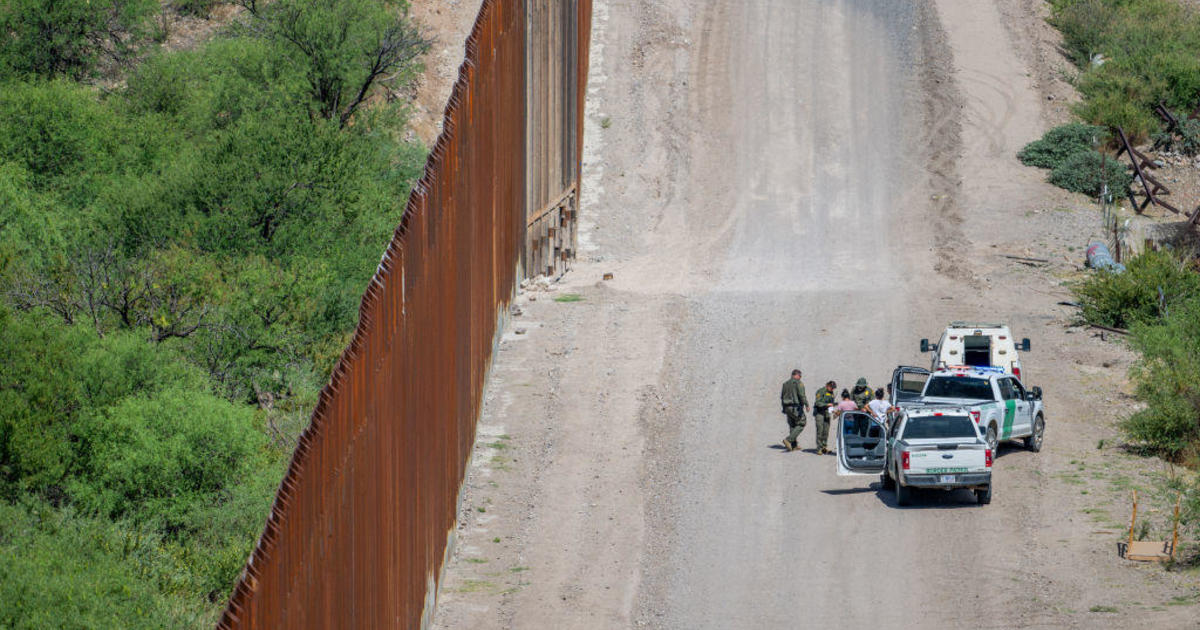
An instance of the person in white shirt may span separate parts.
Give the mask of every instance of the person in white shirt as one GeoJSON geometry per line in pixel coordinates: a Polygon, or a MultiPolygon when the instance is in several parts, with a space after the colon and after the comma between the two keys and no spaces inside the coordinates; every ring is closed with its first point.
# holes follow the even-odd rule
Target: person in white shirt
{"type": "Polygon", "coordinates": [[[867,409],[873,417],[886,425],[888,418],[888,413],[890,406],[884,399],[885,393],[883,388],[877,388],[875,392],[875,399],[867,404],[867,409]]]}

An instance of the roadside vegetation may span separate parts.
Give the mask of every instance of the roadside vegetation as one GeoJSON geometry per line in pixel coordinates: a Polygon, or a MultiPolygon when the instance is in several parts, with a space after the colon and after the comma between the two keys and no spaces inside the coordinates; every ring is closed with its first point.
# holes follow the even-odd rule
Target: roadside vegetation
{"type": "Polygon", "coordinates": [[[1098,197],[1106,190],[1115,198],[1123,197],[1132,179],[1123,163],[1099,151],[1109,139],[1109,134],[1104,127],[1079,123],[1070,123],[1050,129],[1043,137],[1028,144],[1016,156],[1026,165],[1049,169],[1048,182],[1070,191],[1098,197]]]}
{"type": "Polygon", "coordinates": [[[1129,329],[1131,345],[1142,353],[1132,373],[1136,394],[1147,406],[1126,421],[1124,427],[1130,438],[1148,450],[1172,460],[1196,466],[1200,463],[1200,384],[1196,377],[1200,372],[1200,275],[1194,271],[1189,260],[1169,251],[1147,252],[1131,260],[1124,273],[1096,272],[1076,287],[1084,318],[1090,322],[1129,329]]]}
{"type": "MultiPolygon", "coordinates": [[[[1136,398],[1143,406],[1123,422],[1121,427],[1134,450],[1161,457],[1194,470],[1200,469],[1200,358],[1200,276],[1193,267],[1192,257],[1166,250],[1145,253],[1128,261],[1126,272],[1095,271],[1074,287],[1085,321],[1129,330],[1129,344],[1141,354],[1130,374],[1136,398]]],[[[1195,479],[1189,484],[1186,477],[1171,480],[1174,491],[1182,493],[1185,499],[1182,521],[1186,531],[1200,531],[1200,487],[1195,479]]]]}
{"type": "Polygon", "coordinates": [[[1110,156],[1113,143],[1108,130],[1120,126],[1134,144],[1152,140],[1156,147],[1194,157],[1200,150],[1200,122],[1186,118],[1200,105],[1200,57],[1194,53],[1200,48],[1200,14],[1173,0],[1051,0],[1051,23],[1063,33],[1065,51],[1080,72],[1073,83],[1083,98],[1073,111],[1085,124],[1075,123],[1057,127],[1021,151],[1023,163],[1051,170],[1047,181],[1068,190],[1098,197],[1106,184],[1115,197],[1123,197],[1131,178],[1122,164],[1110,156]],[[1161,103],[1181,122],[1178,128],[1168,131],[1153,109],[1161,103]]]}
{"type": "Polygon", "coordinates": [[[1173,0],[1050,0],[1053,25],[1063,33],[1065,49],[1080,71],[1075,85],[1084,99],[1075,111],[1085,122],[1106,127],[1122,126],[1134,142],[1145,140],[1162,128],[1152,108],[1160,103],[1173,110],[1189,113],[1200,104],[1200,58],[1195,54],[1200,47],[1200,14],[1173,0]]]}
{"type": "MultiPolygon", "coordinates": [[[[1107,156],[1113,146],[1106,130],[1121,126],[1134,143],[1152,142],[1155,148],[1193,156],[1200,152],[1200,122],[1186,119],[1200,104],[1200,13],[1173,0],[1051,0],[1051,23],[1063,33],[1065,50],[1080,71],[1075,84],[1083,99],[1074,112],[1083,122],[1057,127],[1021,151],[1019,158],[1026,164],[1051,169],[1050,183],[1098,198],[1105,183],[1116,198],[1122,196],[1131,178],[1125,167],[1107,156]],[[1170,131],[1153,110],[1159,104],[1172,111],[1181,124],[1170,131]]],[[[1130,375],[1141,407],[1121,425],[1132,448],[1196,470],[1200,465],[1200,288],[1194,251],[1165,251],[1148,252],[1126,262],[1126,272],[1096,271],[1074,286],[1084,321],[1129,330],[1129,342],[1141,355],[1130,375]]],[[[1190,531],[1200,530],[1200,490],[1193,474],[1171,481],[1185,497],[1184,524],[1190,531]]]]}
{"type": "Polygon", "coordinates": [[[14,0],[0,4],[0,264],[0,552],[0,628],[100,627],[165,628],[211,626],[261,529],[274,491],[319,392],[356,323],[358,302],[425,160],[425,148],[405,140],[405,91],[429,45],[407,15],[406,3],[383,0],[242,0],[239,17],[208,42],[192,50],[164,50],[166,11],[203,15],[216,3],[199,0],[14,0]]]}

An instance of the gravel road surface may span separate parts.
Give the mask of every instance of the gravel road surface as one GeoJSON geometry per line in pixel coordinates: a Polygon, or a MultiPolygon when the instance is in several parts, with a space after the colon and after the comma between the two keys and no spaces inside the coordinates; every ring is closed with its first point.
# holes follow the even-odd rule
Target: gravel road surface
{"type": "MultiPolygon", "coordinates": [[[[445,572],[433,625],[438,628],[821,628],[1196,627],[1190,609],[1143,605],[1188,593],[1186,584],[1146,570],[1113,575],[1108,539],[1089,540],[1088,524],[1072,521],[1086,507],[1076,487],[1049,481],[1095,443],[1074,413],[1090,394],[1072,389],[1075,364],[1114,352],[1087,338],[1071,351],[1059,316],[1044,316],[1066,294],[1053,277],[1019,275],[993,249],[1020,247],[1028,239],[1010,204],[1067,204],[1012,156],[1044,128],[1041,98],[1017,52],[1021,34],[991,0],[597,0],[589,101],[580,261],[557,285],[524,290],[493,369],[472,468],[465,484],[456,549],[445,572]],[[1024,360],[1046,389],[1052,416],[1046,451],[1036,455],[1009,444],[997,460],[995,500],[985,508],[968,492],[919,492],[914,506],[900,509],[874,478],[838,478],[833,457],[815,455],[812,421],[801,436],[802,451],[787,453],[778,445],[787,428],[778,403],[779,387],[793,367],[801,367],[810,395],[828,379],[848,388],[860,376],[883,386],[897,363],[924,364],[915,346],[954,318],[1004,319],[1061,349],[1024,360]],[[1112,603],[1116,613],[1098,614],[1088,606],[1112,603]]],[[[1064,211],[1042,233],[1073,239],[1089,217],[1064,211]]]]}
{"type": "MultiPolygon", "coordinates": [[[[901,359],[912,359],[921,313],[938,281],[927,262],[929,195],[921,119],[925,99],[942,97],[922,91],[922,12],[909,3],[878,1],[709,3],[701,14],[703,38],[695,62],[696,115],[705,127],[729,134],[699,134],[691,153],[703,157],[693,172],[695,187],[732,191],[728,206],[689,226],[689,241],[712,244],[695,253],[706,261],[690,293],[674,364],[682,368],[664,377],[669,398],[678,403],[678,484],[669,518],[657,518],[652,503],[648,523],[669,523],[665,555],[647,559],[641,619],[668,628],[786,627],[802,622],[813,627],[954,626],[1001,609],[1013,595],[1000,585],[1018,573],[1020,554],[988,554],[989,542],[1020,531],[1017,515],[1000,505],[980,510],[969,492],[924,495],[917,509],[896,509],[893,493],[882,491],[874,479],[835,477],[833,457],[783,451],[778,443],[785,430],[776,391],[792,366],[803,368],[810,392],[828,379],[848,388],[860,375],[880,386],[901,359]]],[[[811,425],[800,439],[811,450],[815,434],[811,425]]]]}

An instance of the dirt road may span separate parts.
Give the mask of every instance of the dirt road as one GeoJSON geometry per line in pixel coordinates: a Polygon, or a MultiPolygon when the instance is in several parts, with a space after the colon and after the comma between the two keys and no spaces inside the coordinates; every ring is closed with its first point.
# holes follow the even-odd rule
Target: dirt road
{"type": "MultiPolygon", "coordinates": [[[[800,437],[806,452],[786,453],[777,445],[787,430],[778,406],[779,386],[793,366],[802,368],[810,393],[830,378],[847,387],[860,375],[881,386],[898,363],[924,363],[915,343],[954,318],[997,318],[1032,327],[1063,289],[1036,291],[982,259],[992,246],[1020,241],[1024,229],[1010,205],[1051,198],[1038,173],[1017,165],[1012,154],[1044,126],[1037,92],[992,1],[802,0],[597,1],[587,151],[582,261],[553,291],[530,287],[495,363],[473,467],[465,488],[457,550],[447,570],[433,624],[442,628],[1015,627],[1138,626],[1141,620],[1180,628],[1190,617],[1180,609],[1097,616],[1075,599],[1107,596],[1101,557],[1076,560],[1047,550],[1088,532],[1060,525],[1073,501],[1045,480],[1091,438],[1067,437],[1070,425],[1049,432],[1047,452],[1035,455],[1010,446],[998,458],[995,502],[979,508],[970,493],[920,493],[916,507],[901,509],[876,480],[838,478],[832,457],[814,455],[812,425],[800,437]]],[[[1054,393],[1066,353],[1042,363],[1050,405],[1070,409],[1082,394],[1054,393]]],[[[1139,574],[1162,600],[1180,585],[1139,574]]]]}

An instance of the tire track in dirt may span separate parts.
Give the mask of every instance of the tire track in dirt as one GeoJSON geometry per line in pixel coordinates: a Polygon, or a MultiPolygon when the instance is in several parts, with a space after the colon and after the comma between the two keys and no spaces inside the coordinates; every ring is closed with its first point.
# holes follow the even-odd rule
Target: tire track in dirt
{"type": "Polygon", "coordinates": [[[961,226],[963,221],[960,203],[962,182],[956,166],[962,151],[962,97],[954,81],[953,57],[947,45],[945,32],[931,3],[922,1],[917,7],[925,33],[922,38],[920,83],[923,93],[925,136],[928,140],[926,161],[931,202],[929,212],[936,236],[934,269],[951,279],[973,285],[975,281],[964,253],[966,238],[961,226]]]}

